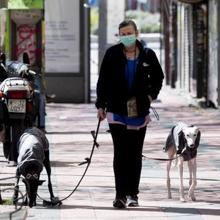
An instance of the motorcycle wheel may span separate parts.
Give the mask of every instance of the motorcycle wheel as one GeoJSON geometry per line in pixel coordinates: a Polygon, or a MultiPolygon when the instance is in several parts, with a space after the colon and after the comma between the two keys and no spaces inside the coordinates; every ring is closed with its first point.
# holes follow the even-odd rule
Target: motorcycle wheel
{"type": "Polygon", "coordinates": [[[21,135],[24,131],[25,130],[24,121],[22,120],[14,120],[10,127],[10,148],[9,157],[8,157],[10,162],[11,161],[17,162],[18,153],[17,144],[21,135]]]}

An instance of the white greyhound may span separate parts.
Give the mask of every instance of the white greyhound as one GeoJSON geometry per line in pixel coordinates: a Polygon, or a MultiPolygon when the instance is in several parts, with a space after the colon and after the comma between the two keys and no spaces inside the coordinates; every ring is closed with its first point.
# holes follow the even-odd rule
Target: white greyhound
{"type": "Polygon", "coordinates": [[[180,201],[185,202],[186,200],[184,195],[183,176],[183,162],[188,160],[189,176],[189,183],[188,198],[195,202],[196,200],[194,193],[194,190],[196,186],[197,182],[197,176],[196,178],[197,168],[196,159],[197,153],[197,149],[199,145],[201,133],[198,127],[191,125],[189,126],[182,122],[180,122],[172,128],[170,133],[167,138],[165,148],[164,146],[164,151],[167,152],[169,160],[167,163],[167,178],[168,198],[170,199],[172,198],[171,191],[170,170],[172,162],[172,158],[177,158],[179,171],[180,184],[179,189],[180,197],[180,201]]]}

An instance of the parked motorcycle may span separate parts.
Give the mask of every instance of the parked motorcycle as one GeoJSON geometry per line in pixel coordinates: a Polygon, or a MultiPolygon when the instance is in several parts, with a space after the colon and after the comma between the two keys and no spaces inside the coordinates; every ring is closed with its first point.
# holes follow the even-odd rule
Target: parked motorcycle
{"type": "Polygon", "coordinates": [[[26,128],[34,125],[37,126],[39,113],[39,91],[36,85],[35,79],[36,77],[36,73],[29,69],[28,65],[21,62],[15,61],[9,61],[5,63],[5,69],[7,74],[7,78],[3,80],[0,85],[0,119],[1,123],[5,126],[5,140],[3,146],[4,155],[8,160],[16,163],[17,159],[17,143],[21,135],[26,128]]]}

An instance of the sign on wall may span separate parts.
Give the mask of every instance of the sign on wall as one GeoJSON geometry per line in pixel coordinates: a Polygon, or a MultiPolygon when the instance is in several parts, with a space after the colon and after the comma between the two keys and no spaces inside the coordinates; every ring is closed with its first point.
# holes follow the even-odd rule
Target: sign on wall
{"type": "Polygon", "coordinates": [[[35,58],[40,57],[41,57],[41,52],[42,52],[40,48],[37,48],[37,35],[39,35],[40,34],[36,24],[41,20],[43,15],[42,10],[23,10],[18,9],[20,10],[12,10],[11,13],[11,19],[15,24],[16,22],[16,37],[15,54],[15,58],[19,60],[22,60],[23,54],[24,52],[28,53],[30,61],[30,64],[35,64],[37,59],[35,58]]]}
{"type": "Polygon", "coordinates": [[[36,55],[40,53],[42,51],[38,51],[37,47],[36,46],[36,25],[24,24],[17,26],[17,30],[16,49],[16,57],[18,60],[22,60],[23,54],[24,52],[28,53],[30,61],[30,64],[35,64],[36,60],[36,55]]]}
{"type": "Polygon", "coordinates": [[[77,74],[80,70],[80,33],[79,23],[80,9],[80,0],[45,0],[45,55],[45,72],[61,73],[65,72],[66,73],[70,72],[71,73],[76,72],[77,74]]]}

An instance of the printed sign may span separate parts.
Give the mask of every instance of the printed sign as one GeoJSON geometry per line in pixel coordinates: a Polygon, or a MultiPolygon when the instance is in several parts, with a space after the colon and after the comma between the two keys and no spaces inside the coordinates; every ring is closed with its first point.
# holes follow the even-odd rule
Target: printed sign
{"type": "Polygon", "coordinates": [[[23,54],[25,52],[27,52],[29,56],[30,62],[30,64],[35,64],[36,59],[36,55],[42,51],[38,51],[36,45],[36,26],[34,25],[29,25],[23,24],[25,25],[19,25],[17,28],[17,35],[16,52],[16,56],[18,60],[22,60],[23,54]]]}
{"type": "Polygon", "coordinates": [[[74,72],[78,73],[80,68],[80,39],[79,32],[80,34],[79,24],[80,0],[46,0],[45,3],[45,40],[45,68],[46,72],[59,72],[63,73],[74,72]]]}

